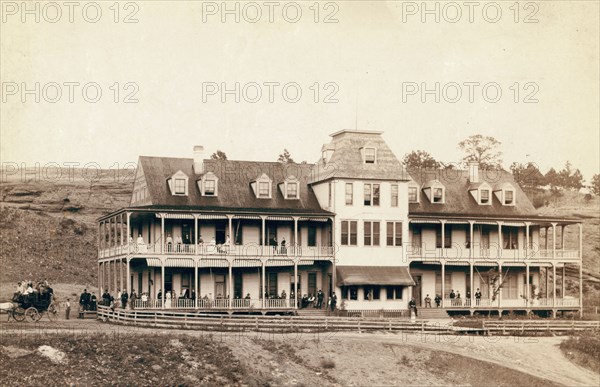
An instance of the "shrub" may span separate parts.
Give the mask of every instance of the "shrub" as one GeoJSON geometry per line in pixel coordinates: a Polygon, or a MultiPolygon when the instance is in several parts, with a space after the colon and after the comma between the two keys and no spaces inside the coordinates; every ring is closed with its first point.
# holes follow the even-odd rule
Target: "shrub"
{"type": "Polygon", "coordinates": [[[320,365],[321,363],[321,367],[325,369],[331,369],[335,368],[335,362],[331,359],[322,359],[320,365]]]}

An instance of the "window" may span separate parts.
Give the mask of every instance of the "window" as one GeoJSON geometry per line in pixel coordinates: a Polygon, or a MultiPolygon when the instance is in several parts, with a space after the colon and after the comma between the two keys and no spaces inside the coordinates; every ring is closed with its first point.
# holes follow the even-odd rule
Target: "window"
{"type": "Polygon", "coordinates": [[[507,205],[512,205],[514,202],[514,191],[508,190],[506,191],[504,191],[504,204],[507,205]]]}
{"type": "Polygon", "coordinates": [[[380,286],[366,286],[363,288],[364,292],[364,300],[370,301],[375,300],[379,300],[380,298],[380,286]]]}
{"type": "Polygon", "coordinates": [[[507,226],[502,228],[503,246],[504,249],[509,249],[514,250],[518,249],[518,227],[509,227],[507,226]]]}
{"type": "Polygon", "coordinates": [[[433,203],[442,203],[443,201],[443,188],[433,188],[433,203]]]}
{"type": "Polygon", "coordinates": [[[341,244],[348,246],[357,246],[357,221],[341,221],[341,244]]]}
{"type": "Polygon", "coordinates": [[[287,183],[287,198],[290,199],[297,199],[298,197],[298,183],[287,183]]]}
{"type": "Polygon", "coordinates": [[[364,246],[380,246],[380,223],[378,222],[364,221],[364,246]]]}
{"type": "Polygon", "coordinates": [[[204,185],[204,195],[207,196],[214,196],[216,191],[216,181],[212,179],[208,179],[210,180],[205,180],[204,185]]]}
{"type": "Polygon", "coordinates": [[[358,290],[356,286],[342,286],[341,291],[342,289],[342,299],[357,300],[358,298],[358,290]]]}
{"type": "Polygon", "coordinates": [[[182,194],[184,195],[186,191],[185,189],[185,185],[186,181],[187,180],[178,178],[176,179],[175,180],[175,194],[182,194]]]}
{"type": "Polygon", "coordinates": [[[353,183],[346,183],[345,190],[345,197],[346,205],[353,205],[353,183]]]}
{"type": "Polygon", "coordinates": [[[365,156],[365,163],[374,164],[376,160],[376,152],[375,148],[365,148],[364,152],[365,156]]]}
{"type": "MultiPolygon", "coordinates": [[[[451,248],[452,242],[451,233],[451,229],[450,225],[446,224],[444,226],[444,248],[451,248]]],[[[442,248],[442,238],[441,225],[436,228],[436,248],[442,248]]]]}
{"type": "Polygon", "coordinates": [[[279,295],[278,292],[278,283],[277,279],[278,274],[276,273],[268,273],[267,282],[267,290],[269,297],[276,297],[279,295]]]}
{"type": "Polygon", "coordinates": [[[402,222],[387,222],[386,239],[386,246],[402,246],[402,222]]]}
{"type": "Polygon", "coordinates": [[[480,193],[480,204],[489,204],[490,202],[490,191],[486,189],[487,190],[481,190],[480,193]]]}
{"type": "Polygon", "coordinates": [[[270,196],[270,183],[268,182],[259,182],[259,186],[258,195],[259,198],[269,198],[270,196]]]}
{"type": "Polygon", "coordinates": [[[409,186],[408,191],[409,202],[418,202],[418,188],[416,187],[410,187],[409,186]]]}
{"type": "Polygon", "coordinates": [[[364,206],[380,206],[380,184],[376,184],[364,183],[364,206]]]}
{"type": "Polygon", "coordinates": [[[398,184],[392,184],[391,187],[391,206],[393,207],[397,207],[398,205],[398,184]]]}
{"type": "Polygon", "coordinates": [[[386,292],[387,298],[388,300],[392,300],[397,299],[397,300],[402,299],[402,286],[390,286],[386,287],[386,292]]]}

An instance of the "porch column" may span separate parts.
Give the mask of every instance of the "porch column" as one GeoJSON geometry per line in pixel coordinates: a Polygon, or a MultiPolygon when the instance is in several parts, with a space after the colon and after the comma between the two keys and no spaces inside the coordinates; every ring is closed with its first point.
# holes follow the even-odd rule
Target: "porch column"
{"type": "Polygon", "coordinates": [[[113,254],[117,255],[116,254],[117,246],[118,246],[117,235],[117,219],[115,215],[113,218],[112,233],[113,231],[113,244],[112,242],[113,250],[113,254]]]}
{"type": "Polygon", "coordinates": [[[229,302],[229,308],[233,307],[232,306],[233,294],[233,280],[232,263],[232,259],[228,259],[228,263],[229,281],[228,285],[229,298],[228,296],[229,302]]]}
{"type": "MultiPolygon", "coordinates": [[[[119,264],[119,282],[121,291],[123,291],[124,287],[123,274],[123,265],[121,260],[118,260],[119,264]]],[[[117,262],[116,260],[115,262],[117,262]]]]}
{"type": "MultiPolygon", "coordinates": [[[[165,221],[164,214],[160,214],[161,220],[161,238],[160,242],[161,246],[160,249],[161,254],[164,254],[164,250],[165,240],[164,235],[165,221]]],[[[163,290],[163,300],[164,298],[164,288],[163,290]]]]}
{"type": "Polygon", "coordinates": [[[441,305],[443,309],[445,306],[445,262],[441,262],[441,284],[442,293],[441,295],[442,301],[441,305]]]}
{"type": "Polygon", "coordinates": [[[446,256],[445,245],[445,226],[446,220],[440,220],[441,226],[441,257],[445,257],[446,256]]]}
{"type": "MultiPolygon", "coordinates": [[[[131,212],[127,212],[126,215],[126,226],[127,230],[126,233],[127,243],[129,246],[129,241],[132,239],[131,236],[131,223],[130,225],[131,212]]],[[[131,246],[128,247],[128,254],[131,250],[131,246]]]]}
{"type": "Polygon", "coordinates": [[[263,254],[264,256],[264,251],[268,251],[266,247],[265,234],[266,236],[266,218],[265,216],[261,216],[261,237],[263,254]]]}
{"type": "Polygon", "coordinates": [[[102,289],[101,270],[101,264],[99,261],[97,264],[97,281],[99,290],[100,298],[102,294],[102,289]]]}
{"type": "MultiPolygon", "coordinates": [[[[471,263],[474,257],[474,238],[474,221],[469,221],[469,234],[470,238],[469,253],[469,258],[471,263]]],[[[473,285],[471,282],[471,293],[473,293],[472,285],[473,285]]],[[[472,277],[472,272],[471,275],[472,277]]]]}
{"type": "Polygon", "coordinates": [[[544,230],[545,228],[545,250],[549,249],[548,248],[548,233],[549,227],[545,227],[544,230]]]}
{"type": "Polygon", "coordinates": [[[165,307],[165,295],[166,291],[165,286],[165,269],[164,262],[161,257],[161,299],[162,297],[161,308],[164,309],[165,307]]]}
{"type": "Polygon", "coordinates": [[[198,305],[197,301],[200,296],[199,290],[198,287],[198,260],[194,258],[194,289],[195,293],[194,304],[194,308],[198,308],[198,305]]]}
{"type": "Polygon", "coordinates": [[[583,229],[582,223],[578,223],[579,233],[579,305],[580,317],[584,316],[583,315],[583,283],[582,260],[583,240],[582,227],[583,229]]]}
{"type": "Polygon", "coordinates": [[[123,224],[124,226],[123,218],[123,214],[120,214],[120,245],[123,246],[124,244],[124,237],[123,224]]]}
{"type": "MultiPolygon", "coordinates": [[[[265,294],[266,278],[265,259],[261,260],[262,266],[262,285],[260,291],[261,291],[262,307],[264,309],[266,305],[266,301],[265,300],[266,296],[265,294]]],[[[263,219],[263,226],[264,224],[264,217],[263,219]]],[[[264,232],[263,235],[264,237],[264,232]]]]}
{"type": "Polygon", "coordinates": [[[549,291],[549,274],[548,267],[546,266],[544,267],[545,275],[545,290],[546,300],[548,300],[550,294],[549,291]]]}
{"type": "MultiPolygon", "coordinates": [[[[297,257],[298,255],[298,217],[294,216],[296,217],[293,217],[294,221],[294,256],[297,257]]],[[[297,290],[298,289],[295,289],[295,293],[297,290]]]]}
{"type": "Polygon", "coordinates": [[[294,261],[294,297],[292,302],[293,302],[294,309],[298,309],[297,303],[296,301],[298,298],[298,293],[297,295],[298,287],[298,261],[296,258],[294,261]]]}
{"type": "Polygon", "coordinates": [[[502,306],[501,299],[502,301],[502,280],[503,282],[502,273],[502,265],[499,261],[498,266],[499,270],[498,287],[498,305],[500,309],[502,306]]]}
{"type": "Polygon", "coordinates": [[[470,301],[470,307],[472,307],[475,305],[474,302],[474,280],[473,276],[474,272],[474,266],[472,260],[470,263],[470,298],[469,303],[470,301]]]}
{"type": "MultiPolygon", "coordinates": [[[[113,265],[113,271],[114,287],[114,291],[116,292],[118,288],[117,277],[117,271],[116,260],[111,261],[113,262],[112,267],[113,265]]],[[[116,295],[115,296],[116,298],[116,295]]]]}
{"type": "Polygon", "coordinates": [[[525,222],[525,249],[524,247],[525,253],[525,258],[527,259],[529,258],[530,232],[530,222],[525,222]]]}
{"type": "Polygon", "coordinates": [[[101,247],[101,241],[102,231],[101,233],[102,226],[102,222],[100,222],[98,223],[97,232],[97,247],[98,257],[100,257],[102,248],[101,247]]]}
{"type": "MultiPolygon", "coordinates": [[[[566,227],[565,225],[561,225],[561,251],[565,252],[564,251],[564,232],[566,227]]],[[[564,259],[564,254],[562,256],[564,259]]]]}
{"type": "Polygon", "coordinates": [[[228,213],[227,218],[228,218],[229,236],[229,246],[226,247],[230,250],[231,250],[231,246],[235,244],[234,241],[234,237],[232,225],[232,221],[233,215],[229,215],[228,213]]]}
{"type": "Polygon", "coordinates": [[[109,218],[108,221],[108,237],[107,246],[109,254],[109,256],[111,255],[112,239],[112,218],[109,218]]]}
{"type": "MultiPolygon", "coordinates": [[[[128,258],[125,258],[126,269],[126,273],[127,277],[125,282],[126,282],[128,292],[131,293],[132,289],[131,275],[130,268],[130,262],[128,258]]],[[[138,291],[139,293],[139,288],[138,291]]]]}
{"type": "Polygon", "coordinates": [[[552,296],[553,298],[553,302],[552,304],[554,308],[556,305],[556,263],[554,262],[552,263],[553,275],[553,292],[552,296]]]}
{"type": "Polygon", "coordinates": [[[561,298],[563,299],[565,298],[566,284],[566,263],[563,263],[561,279],[562,280],[561,289],[561,298]]]}
{"type": "MultiPolygon", "coordinates": [[[[200,252],[200,248],[198,245],[198,215],[196,214],[194,214],[194,239],[195,253],[197,256],[200,252]]],[[[197,294],[198,290],[196,289],[195,289],[197,294]]],[[[196,270],[197,268],[197,263],[196,265],[196,270]]],[[[197,284],[196,282],[196,286],[197,288],[197,284]]]]}
{"type": "Polygon", "coordinates": [[[528,308],[531,302],[530,300],[532,295],[530,293],[530,281],[529,283],[530,272],[529,263],[526,262],[525,264],[526,268],[526,291],[525,293],[526,297],[526,301],[527,303],[526,305],[528,308]]]}
{"type": "Polygon", "coordinates": [[[552,247],[552,256],[554,262],[556,259],[556,227],[557,223],[552,223],[553,236],[552,247]]]}
{"type": "Polygon", "coordinates": [[[498,253],[499,253],[498,257],[500,260],[503,256],[502,230],[502,226],[503,222],[499,221],[497,222],[498,226],[498,253]]]}
{"type": "MultiPolygon", "coordinates": [[[[337,275],[337,271],[336,269],[337,259],[334,253],[333,257],[333,261],[332,282],[332,292],[335,292],[336,287],[337,275]]],[[[332,229],[333,241],[335,241],[335,223],[334,218],[330,218],[332,225],[332,229]]],[[[335,248],[332,250],[335,251],[335,248]]]]}

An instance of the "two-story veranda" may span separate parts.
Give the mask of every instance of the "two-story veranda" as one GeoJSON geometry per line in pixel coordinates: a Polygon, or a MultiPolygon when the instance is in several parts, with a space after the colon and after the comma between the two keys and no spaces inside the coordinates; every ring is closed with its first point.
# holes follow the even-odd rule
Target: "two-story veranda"
{"type": "Polygon", "coordinates": [[[100,219],[99,270],[100,287],[113,293],[118,289],[135,290],[137,294],[147,293],[148,303],[137,302],[138,307],[159,308],[170,307],[177,308],[263,310],[296,308],[297,297],[291,295],[316,294],[319,289],[328,290],[332,285],[334,250],[331,243],[331,217],[322,214],[232,213],[212,212],[200,209],[175,210],[164,208],[127,208],[100,219]],[[165,302],[169,294],[178,301],[165,302]]]}
{"type": "Polygon", "coordinates": [[[433,216],[419,215],[411,217],[409,226],[410,238],[408,253],[411,274],[416,284],[411,292],[419,306],[426,307],[425,300],[428,294],[435,309],[434,299],[438,294],[441,299],[440,307],[453,311],[497,311],[501,314],[503,310],[524,311],[544,310],[553,312],[582,310],[582,226],[579,220],[537,217],[519,218],[494,218],[458,216],[433,216]],[[569,293],[566,287],[567,267],[579,272],[579,290],[569,293]],[[565,236],[568,231],[578,234],[578,245],[566,245],[565,236]]]}

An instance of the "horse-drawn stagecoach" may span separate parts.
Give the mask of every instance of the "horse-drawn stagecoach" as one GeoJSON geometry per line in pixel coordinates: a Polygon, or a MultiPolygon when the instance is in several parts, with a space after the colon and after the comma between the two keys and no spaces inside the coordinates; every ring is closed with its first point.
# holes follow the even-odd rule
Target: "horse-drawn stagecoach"
{"type": "Polygon", "coordinates": [[[45,313],[51,322],[58,319],[59,309],[58,304],[54,302],[52,292],[34,292],[30,294],[23,294],[15,295],[11,302],[2,303],[0,309],[7,312],[10,320],[11,317],[18,321],[23,321],[28,319],[34,322],[39,321],[45,313]]]}

